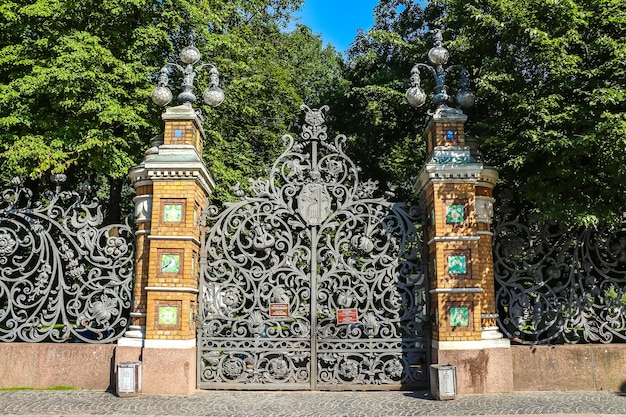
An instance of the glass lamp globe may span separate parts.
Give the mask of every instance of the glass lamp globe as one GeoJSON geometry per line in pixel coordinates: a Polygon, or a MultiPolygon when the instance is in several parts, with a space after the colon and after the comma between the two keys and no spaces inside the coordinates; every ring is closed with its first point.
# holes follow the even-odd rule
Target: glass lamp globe
{"type": "Polygon", "coordinates": [[[63,173],[54,173],[50,175],[50,180],[55,183],[62,183],[66,182],[67,178],[67,175],[63,173]]]}
{"type": "Polygon", "coordinates": [[[456,99],[459,104],[462,108],[469,108],[473,106],[475,102],[475,98],[474,94],[470,91],[465,89],[460,89],[456,95],[456,99]]]}
{"type": "Polygon", "coordinates": [[[180,53],[179,57],[182,62],[186,64],[193,64],[197,62],[200,58],[201,55],[198,49],[192,46],[188,46],[183,49],[180,53]]]}
{"type": "Polygon", "coordinates": [[[154,89],[151,94],[152,101],[159,106],[165,106],[170,103],[173,97],[171,92],[169,88],[163,86],[159,86],[154,89]]]}
{"type": "Polygon", "coordinates": [[[413,107],[421,107],[425,103],[426,99],[426,95],[423,89],[419,87],[415,86],[410,88],[406,92],[406,98],[409,104],[413,107]]]}
{"type": "Polygon", "coordinates": [[[428,53],[428,57],[431,63],[435,65],[444,65],[448,61],[449,57],[449,51],[444,47],[440,46],[436,46],[431,48],[428,53]]]}
{"type": "Polygon", "coordinates": [[[224,100],[224,93],[222,89],[216,86],[206,89],[203,94],[203,98],[206,104],[210,106],[215,107],[219,106],[224,100]]]}

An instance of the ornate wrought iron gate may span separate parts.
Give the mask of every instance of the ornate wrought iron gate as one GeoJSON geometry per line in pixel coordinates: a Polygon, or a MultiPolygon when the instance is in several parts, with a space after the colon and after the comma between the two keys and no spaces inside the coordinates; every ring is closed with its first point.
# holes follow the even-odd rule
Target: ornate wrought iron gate
{"type": "Polygon", "coordinates": [[[206,217],[206,236],[201,257],[201,307],[199,324],[198,385],[202,388],[269,389],[379,389],[420,388],[427,384],[428,338],[424,328],[426,313],[426,282],[419,236],[402,205],[373,197],[378,185],[372,181],[358,182],[358,170],[342,150],[346,136],[338,135],[332,143],[328,140],[324,118],[327,105],[316,111],[303,106],[306,121],[298,141],[287,135],[288,146],[271,168],[269,180],[259,179],[252,184],[253,196],[247,197],[238,189],[242,201],[226,204],[223,212],[212,206],[206,217]]]}

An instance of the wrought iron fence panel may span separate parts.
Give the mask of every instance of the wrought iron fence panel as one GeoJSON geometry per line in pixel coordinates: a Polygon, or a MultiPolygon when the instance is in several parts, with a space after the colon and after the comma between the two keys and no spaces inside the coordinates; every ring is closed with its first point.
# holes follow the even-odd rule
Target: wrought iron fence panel
{"type": "Polygon", "coordinates": [[[295,388],[331,389],[346,387],[422,386],[426,385],[427,345],[424,324],[426,313],[426,279],[421,260],[420,236],[402,205],[374,197],[378,185],[374,181],[359,182],[357,166],[343,153],[344,135],[338,135],[333,142],[328,141],[323,111],[305,108],[305,121],[299,141],[285,135],[286,149],[271,167],[269,178],[253,181],[249,198],[236,188],[241,201],[224,204],[223,210],[209,207],[201,262],[201,316],[199,326],[199,386],[209,388],[295,388]],[[349,324],[341,324],[338,318],[339,310],[355,315],[349,324]]]}
{"type": "Polygon", "coordinates": [[[119,338],[127,327],[132,298],[133,258],[133,233],[129,223],[102,226],[103,216],[97,199],[87,199],[86,195],[68,191],[44,192],[40,201],[32,201],[33,193],[16,177],[11,188],[3,190],[0,199],[0,341],[45,342],[79,341],[93,343],[109,343],[119,338]]]}
{"type": "Polygon", "coordinates": [[[498,323],[503,332],[514,341],[525,344],[569,343],[608,343],[626,340],[626,230],[558,228],[555,224],[542,224],[534,215],[522,221],[518,218],[502,221],[495,226],[494,253],[496,284],[496,298],[499,311],[498,323]]]}

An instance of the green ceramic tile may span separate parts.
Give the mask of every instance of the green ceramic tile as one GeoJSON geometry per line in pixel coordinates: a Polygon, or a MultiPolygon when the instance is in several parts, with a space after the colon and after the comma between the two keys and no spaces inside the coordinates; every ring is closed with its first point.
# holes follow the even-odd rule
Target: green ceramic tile
{"type": "Polygon", "coordinates": [[[182,222],[182,218],[183,206],[182,204],[164,204],[164,222],[182,222]]]}
{"type": "Polygon", "coordinates": [[[161,272],[166,273],[176,273],[180,272],[180,254],[162,254],[161,259],[161,272]]]}
{"type": "Polygon", "coordinates": [[[447,205],[446,208],[446,224],[454,224],[463,223],[465,219],[464,218],[464,205],[447,205]]]}
{"type": "Polygon", "coordinates": [[[159,325],[176,325],[178,322],[178,306],[159,306],[159,325]]]}
{"type": "Polygon", "coordinates": [[[449,312],[450,316],[450,325],[453,327],[469,327],[469,317],[470,311],[469,307],[451,307],[449,312]]]}
{"type": "Polygon", "coordinates": [[[457,275],[467,274],[467,259],[465,255],[452,255],[448,257],[448,272],[451,274],[459,274],[457,275]]]}

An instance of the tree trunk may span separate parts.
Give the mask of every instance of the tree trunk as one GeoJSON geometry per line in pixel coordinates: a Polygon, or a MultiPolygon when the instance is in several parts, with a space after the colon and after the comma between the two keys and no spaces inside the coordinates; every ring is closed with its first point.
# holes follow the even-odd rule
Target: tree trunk
{"type": "Polygon", "coordinates": [[[107,177],[108,182],[110,187],[108,204],[106,218],[106,224],[121,223],[121,207],[122,199],[121,195],[123,186],[124,178],[117,178],[107,177]]]}

